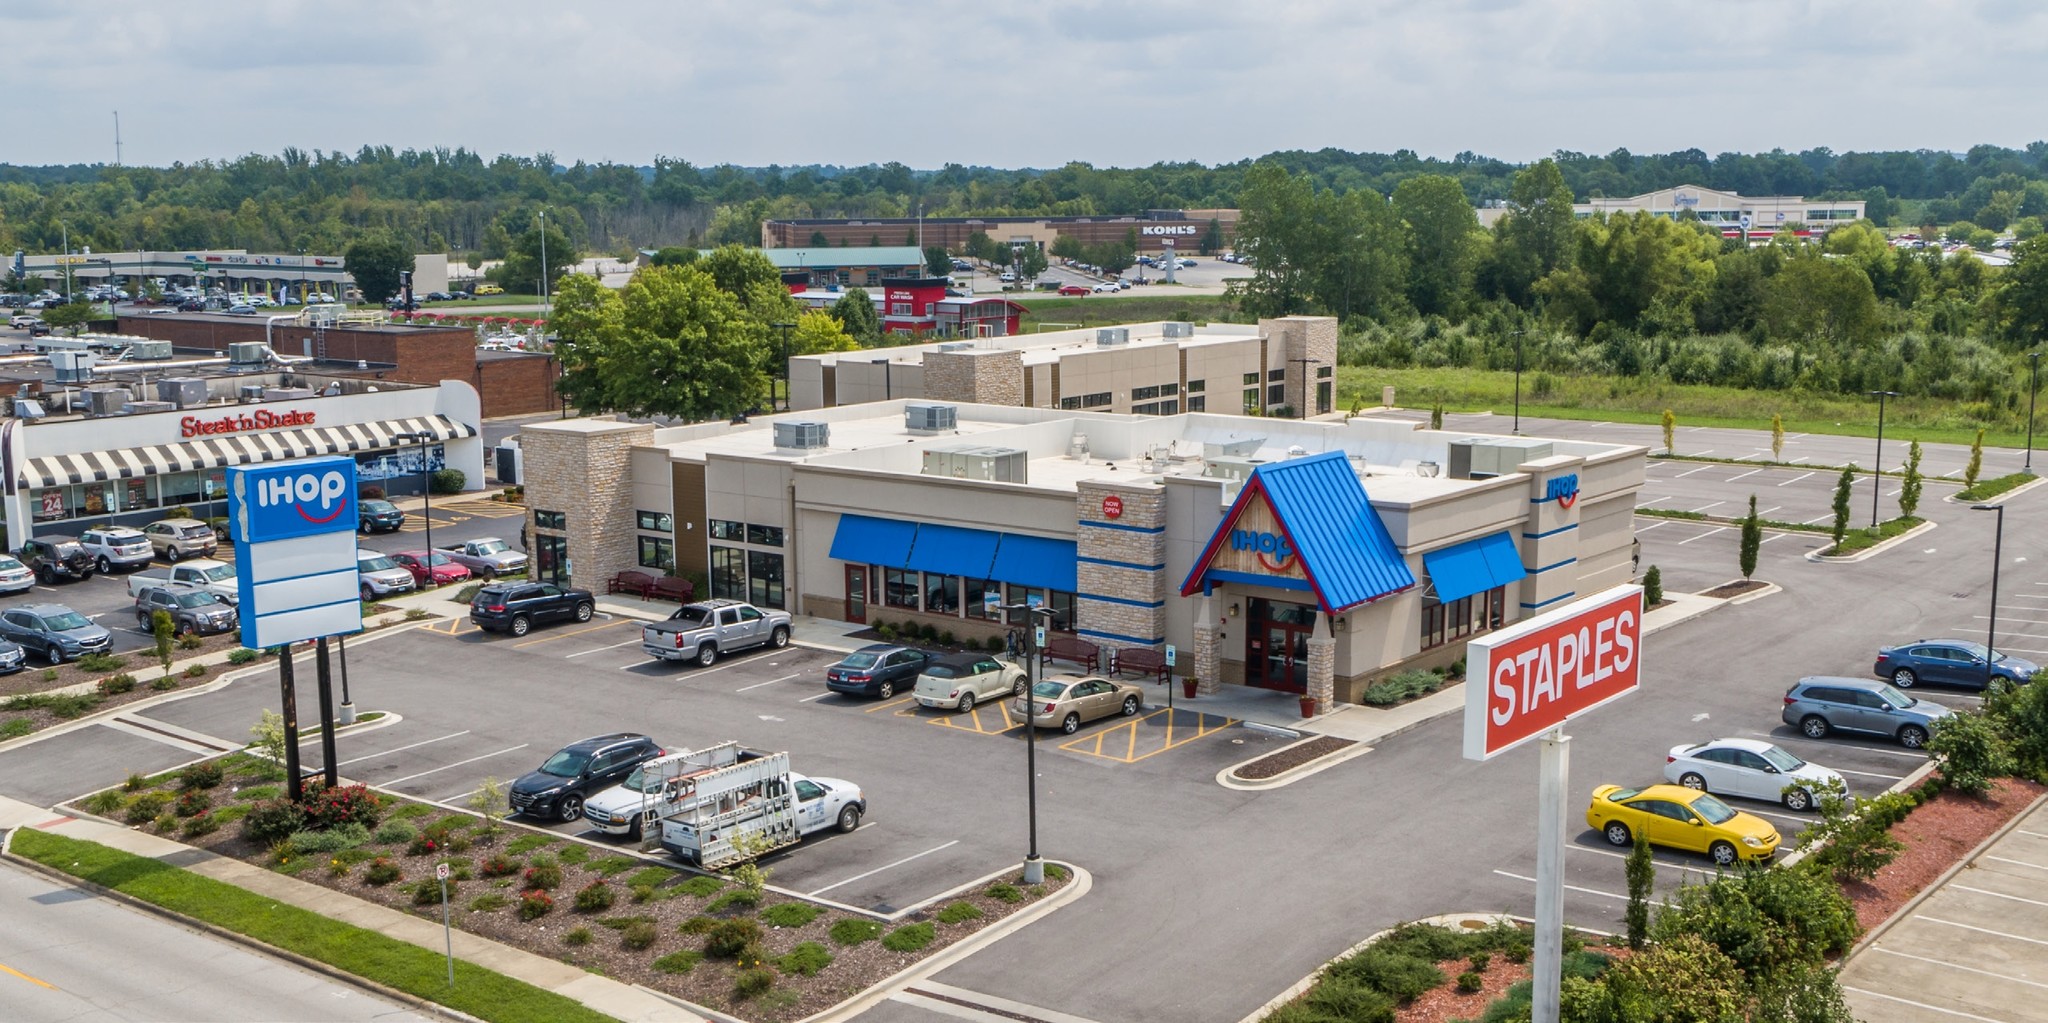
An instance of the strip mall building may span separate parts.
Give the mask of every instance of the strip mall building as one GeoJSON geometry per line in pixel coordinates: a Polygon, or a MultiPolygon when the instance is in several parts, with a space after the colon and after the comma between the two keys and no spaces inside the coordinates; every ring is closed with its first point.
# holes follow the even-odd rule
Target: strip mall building
{"type": "Polygon", "coordinates": [[[1058,632],[1098,645],[1105,661],[1117,648],[1177,646],[1176,670],[1207,690],[1242,684],[1353,702],[1366,683],[1405,667],[1449,663],[1469,638],[1631,577],[1632,512],[1648,455],[1644,447],[1437,432],[1403,420],[1296,421],[1212,414],[1149,416],[998,405],[894,400],[792,413],[750,421],[669,427],[586,418],[524,428],[527,503],[536,543],[562,551],[578,585],[601,587],[615,572],[637,569],[708,577],[710,593],[830,619],[919,625],[977,641],[1002,635],[1009,626],[985,608],[984,596],[1050,606],[1058,632]]]}

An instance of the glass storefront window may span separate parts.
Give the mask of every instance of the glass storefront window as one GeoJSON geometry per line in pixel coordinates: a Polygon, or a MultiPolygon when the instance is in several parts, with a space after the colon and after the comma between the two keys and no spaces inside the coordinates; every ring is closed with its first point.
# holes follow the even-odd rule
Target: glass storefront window
{"type": "Polygon", "coordinates": [[[711,539],[739,542],[744,541],[744,525],[739,522],[727,520],[711,519],[709,523],[709,534],[711,539]]]}
{"type": "Polygon", "coordinates": [[[750,550],[747,555],[749,572],[749,598],[755,606],[782,609],[785,605],[784,555],[750,550]]]}
{"type": "Polygon", "coordinates": [[[204,486],[200,472],[180,472],[161,477],[161,492],[165,504],[170,505],[196,503],[204,500],[204,486]]]}
{"type": "Polygon", "coordinates": [[[654,568],[667,572],[675,566],[673,540],[650,536],[639,536],[638,541],[638,563],[641,567],[654,568]]]}
{"type": "Polygon", "coordinates": [[[535,526],[539,529],[566,530],[566,517],[564,512],[537,510],[534,512],[535,526]]]}
{"type": "Polygon", "coordinates": [[[75,506],[82,515],[96,515],[107,514],[114,510],[113,505],[115,488],[111,482],[96,482],[78,485],[79,494],[75,506]]]}
{"type": "Polygon", "coordinates": [[[710,572],[711,596],[718,598],[745,599],[746,581],[745,551],[735,548],[712,546],[710,550],[710,572]]]}
{"type": "Polygon", "coordinates": [[[882,573],[884,603],[889,606],[916,610],[919,606],[919,571],[896,569],[884,569],[882,573]]]}
{"type": "Polygon", "coordinates": [[[753,545],[781,547],[783,543],[783,529],[779,527],[759,525],[747,525],[746,530],[746,542],[753,545]]]}
{"type": "Polygon", "coordinates": [[[119,510],[126,511],[146,510],[157,507],[158,478],[153,476],[123,479],[119,510]]]}
{"type": "Polygon", "coordinates": [[[204,487],[206,500],[224,500],[227,496],[227,489],[225,485],[225,469],[210,469],[204,471],[204,487]]]}
{"type": "Polygon", "coordinates": [[[668,513],[647,511],[636,512],[638,529],[647,531],[668,532],[673,533],[672,515],[668,513]]]}
{"type": "Polygon", "coordinates": [[[929,612],[944,614],[958,614],[960,609],[959,593],[960,577],[927,573],[924,578],[925,606],[929,612]]]}
{"type": "Polygon", "coordinates": [[[1000,599],[1001,584],[993,580],[981,579],[966,579],[964,589],[966,596],[965,615],[969,618],[986,620],[998,617],[987,612],[984,603],[986,593],[994,592],[1000,599]]]}
{"type": "Polygon", "coordinates": [[[69,517],[71,505],[67,493],[71,488],[65,487],[56,487],[34,491],[31,500],[32,521],[39,522],[55,521],[69,517]]]}

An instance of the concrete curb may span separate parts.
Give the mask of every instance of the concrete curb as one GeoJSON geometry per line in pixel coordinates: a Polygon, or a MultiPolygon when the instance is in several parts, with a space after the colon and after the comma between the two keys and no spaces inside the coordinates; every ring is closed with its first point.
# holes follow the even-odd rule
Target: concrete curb
{"type": "Polygon", "coordinates": [[[1232,777],[1238,768],[1325,736],[1311,735],[1279,749],[1221,769],[1216,776],[1217,783],[1226,788],[1241,791],[1261,791],[1285,786],[1372,751],[1374,747],[1355,740],[1352,746],[1320,757],[1282,772],[1269,778],[1249,781],[1232,777]]]}
{"type": "Polygon", "coordinates": [[[1974,848],[1857,942],[1841,961],[1840,967],[1846,967],[1851,960],[1878,940],[1898,923],[1905,919],[1922,903],[1938,892],[1961,871],[1974,867],[1975,862],[1994,844],[2016,829],[2021,822],[2048,800],[2048,793],[2036,799],[1974,848]]]}
{"type": "Polygon", "coordinates": [[[1833,556],[1823,555],[1816,551],[1810,551],[1802,556],[1811,563],[1855,563],[1868,559],[1936,528],[1939,524],[1931,520],[1926,520],[1920,525],[1899,535],[1847,556],[1833,556]]]}
{"type": "Polygon", "coordinates": [[[1999,504],[2019,495],[2034,489],[2048,482],[2048,478],[2037,478],[2002,493],[1979,501],[1973,501],[1967,502],[1960,500],[1958,495],[1946,495],[1941,499],[1945,502],[1959,505],[1974,504],[1999,504]]]}
{"type": "MultiPolygon", "coordinates": [[[[1238,1023],[1259,1023],[1266,1016],[1310,989],[1330,966],[1363,950],[1383,938],[1397,928],[1389,928],[1376,932],[1327,960],[1315,970],[1241,1019],[1238,1023]]],[[[1497,922],[1520,922],[1521,918],[1499,913],[1455,913],[1420,919],[1408,923],[1433,925],[1461,929],[1482,929],[1497,922]]]]}
{"type": "MultiPolygon", "coordinates": [[[[1713,598],[1724,600],[1729,604],[1737,605],[1742,604],[1781,592],[1783,588],[1777,584],[1766,582],[1762,588],[1727,598],[1713,598]]],[[[1732,585],[1752,580],[1742,580],[1738,579],[1722,585],[1732,585]]]]}
{"type": "Polygon", "coordinates": [[[436,1002],[395,989],[292,951],[276,947],[251,937],[64,873],[10,851],[15,828],[0,835],[0,858],[64,885],[86,891],[194,930],[288,962],[302,969],[351,986],[402,1007],[462,1023],[487,1023],[482,1020],[436,1002]]]}
{"type": "MultiPolygon", "coordinates": [[[[802,1019],[798,1023],[838,1023],[849,1020],[907,987],[965,959],[1013,932],[1086,895],[1092,887],[1092,874],[1074,864],[1061,861],[1045,861],[1059,865],[1073,873],[1070,882],[1060,891],[940,952],[889,977],[841,1003],[802,1019]]],[[[998,873],[1005,875],[1019,868],[1011,866],[998,873]]]]}

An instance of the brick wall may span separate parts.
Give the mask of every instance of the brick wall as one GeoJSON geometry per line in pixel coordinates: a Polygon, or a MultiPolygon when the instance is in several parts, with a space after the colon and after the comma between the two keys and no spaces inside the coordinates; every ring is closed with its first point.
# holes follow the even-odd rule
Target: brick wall
{"type": "Polygon", "coordinates": [[[536,424],[522,429],[521,438],[527,470],[526,495],[529,528],[534,528],[530,510],[560,511],[566,516],[566,530],[535,530],[535,534],[566,535],[574,584],[596,589],[617,572],[638,568],[634,497],[630,471],[632,446],[653,444],[652,425],[570,419],[561,423],[536,424]]]}
{"type": "Polygon", "coordinates": [[[560,375],[560,366],[552,355],[531,354],[476,360],[472,382],[480,394],[483,415],[487,418],[538,413],[557,409],[561,406],[553,385],[560,375]]]}
{"type": "Polygon", "coordinates": [[[923,358],[925,398],[932,400],[1019,406],[1025,403],[1022,352],[1012,350],[971,350],[956,352],[929,352],[923,358]]]}
{"type": "Polygon", "coordinates": [[[1165,493],[1156,486],[1084,480],[1077,488],[1077,631],[1084,639],[1114,647],[1139,646],[1157,649],[1165,635],[1165,517],[1165,493]],[[1122,503],[1120,516],[1109,518],[1102,505],[1112,495],[1122,503]]]}

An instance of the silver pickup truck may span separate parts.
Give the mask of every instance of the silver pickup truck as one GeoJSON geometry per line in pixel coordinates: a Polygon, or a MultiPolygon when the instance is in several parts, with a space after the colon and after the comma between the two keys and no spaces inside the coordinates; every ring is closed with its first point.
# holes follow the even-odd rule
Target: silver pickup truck
{"type": "Polygon", "coordinates": [[[528,558],[503,540],[495,537],[483,537],[460,543],[440,546],[436,549],[453,561],[462,565],[481,578],[488,579],[500,574],[521,572],[527,567],[528,558]]]}
{"type": "Polygon", "coordinates": [[[126,577],[130,597],[139,596],[144,588],[188,586],[209,592],[231,604],[237,603],[239,598],[238,584],[233,566],[211,559],[196,559],[182,562],[162,570],[137,572],[126,577]]]}
{"type": "Polygon", "coordinates": [[[765,645],[780,648],[789,644],[793,618],[787,611],[758,609],[742,601],[722,598],[685,604],[665,620],[642,626],[642,650],[658,660],[693,661],[700,667],[709,667],[725,654],[765,645]]]}

